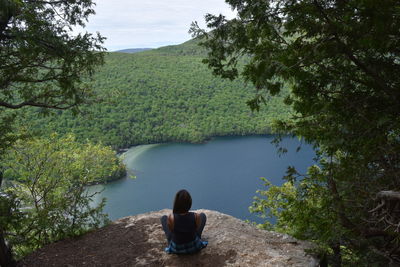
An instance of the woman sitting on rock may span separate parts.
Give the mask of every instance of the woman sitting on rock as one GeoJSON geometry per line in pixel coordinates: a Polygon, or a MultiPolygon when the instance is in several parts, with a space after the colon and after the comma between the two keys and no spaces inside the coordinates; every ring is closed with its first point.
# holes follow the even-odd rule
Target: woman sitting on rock
{"type": "Polygon", "coordinates": [[[206,221],[206,215],[202,213],[189,212],[192,204],[192,199],[188,191],[184,190],[180,190],[176,194],[173,206],[173,214],[162,216],[161,221],[162,226],[168,241],[168,247],[164,250],[168,253],[184,254],[196,252],[207,246],[208,242],[200,240],[206,221]]]}

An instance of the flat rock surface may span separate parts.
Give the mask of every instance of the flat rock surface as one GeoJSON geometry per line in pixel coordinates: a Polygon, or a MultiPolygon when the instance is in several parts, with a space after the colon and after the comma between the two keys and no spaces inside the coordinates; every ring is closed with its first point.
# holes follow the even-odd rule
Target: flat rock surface
{"type": "Polygon", "coordinates": [[[297,240],[289,236],[259,229],[234,217],[214,211],[206,210],[199,210],[195,212],[204,212],[207,216],[207,223],[203,232],[203,239],[209,242],[208,246],[196,254],[188,255],[177,255],[167,254],[163,251],[167,244],[160,223],[160,216],[170,214],[171,210],[164,210],[137,215],[122,218],[105,227],[98,229],[76,238],[64,240],[48,245],[36,251],[19,262],[17,266],[318,266],[318,261],[312,256],[306,254],[304,250],[311,247],[308,243],[297,240]]]}

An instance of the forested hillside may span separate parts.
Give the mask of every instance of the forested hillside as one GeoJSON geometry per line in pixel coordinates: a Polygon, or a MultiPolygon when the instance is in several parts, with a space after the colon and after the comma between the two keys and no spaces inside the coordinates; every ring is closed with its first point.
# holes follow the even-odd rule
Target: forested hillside
{"type": "Polygon", "coordinates": [[[254,96],[255,88],[251,85],[246,85],[243,80],[228,81],[213,76],[208,68],[201,62],[205,51],[198,47],[195,41],[190,41],[180,45],[166,47],[134,54],[118,53],[108,53],[105,58],[106,63],[94,76],[95,92],[100,100],[81,108],[82,113],[75,117],[70,111],[56,111],[57,116],[44,117],[32,109],[27,109],[26,119],[22,122],[43,134],[55,132],[62,134],[73,132],[79,140],[100,141],[115,148],[122,148],[137,144],[175,141],[192,142],[201,142],[212,136],[231,135],[265,134],[269,132],[269,124],[273,119],[287,116],[289,110],[280,103],[281,98],[274,98],[259,112],[252,113],[245,102],[254,96]]]}

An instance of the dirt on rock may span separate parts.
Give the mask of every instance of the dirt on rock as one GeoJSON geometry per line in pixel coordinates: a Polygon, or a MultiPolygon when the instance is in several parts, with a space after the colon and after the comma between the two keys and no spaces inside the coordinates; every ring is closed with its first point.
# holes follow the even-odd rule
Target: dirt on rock
{"type": "Polygon", "coordinates": [[[257,229],[253,226],[231,216],[214,211],[206,210],[197,210],[207,215],[207,223],[202,237],[210,243],[206,248],[197,253],[189,255],[176,255],[164,253],[164,249],[167,244],[160,223],[160,216],[170,214],[171,210],[163,210],[161,211],[141,214],[120,219],[107,226],[85,234],[79,237],[59,241],[48,245],[34,252],[18,262],[18,266],[136,266],[318,266],[317,259],[305,253],[305,249],[310,248],[310,244],[296,240],[289,236],[257,229]]]}

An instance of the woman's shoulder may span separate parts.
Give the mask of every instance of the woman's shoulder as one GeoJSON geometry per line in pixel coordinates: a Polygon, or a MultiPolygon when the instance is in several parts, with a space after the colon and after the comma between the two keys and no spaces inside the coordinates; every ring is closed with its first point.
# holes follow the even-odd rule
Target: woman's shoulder
{"type": "Polygon", "coordinates": [[[181,218],[186,220],[188,218],[193,218],[197,220],[197,219],[199,216],[199,214],[198,213],[189,211],[190,212],[180,214],[178,213],[173,213],[169,214],[168,219],[172,221],[176,220],[181,219],[181,218]]]}

